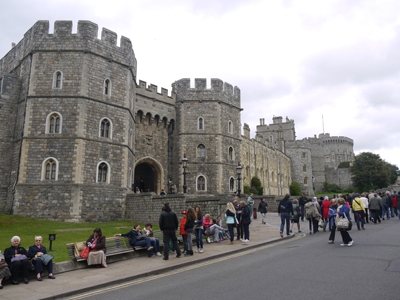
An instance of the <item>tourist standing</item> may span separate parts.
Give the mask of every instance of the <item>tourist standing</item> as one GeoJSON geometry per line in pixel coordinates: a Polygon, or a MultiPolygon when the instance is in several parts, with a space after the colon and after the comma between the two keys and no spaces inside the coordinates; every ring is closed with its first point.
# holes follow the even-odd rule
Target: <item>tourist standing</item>
{"type": "Polygon", "coordinates": [[[262,224],[266,224],[265,220],[267,211],[267,207],[268,205],[264,198],[262,198],[259,204],[258,208],[258,212],[261,214],[262,218],[262,224]]]}
{"type": "Polygon", "coordinates": [[[173,248],[176,252],[176,257],[178,258],[182,255],[178,245],[176,234],[176,230],[178,229],[179,223],[178,219],[175,213],[170,209],[169,203],[165,203],[164,208],[159,218],[159,226],[161,231],[163,232],[164,254],[163,260],[169,260],[169,243],[172,239],[173,248]]]}

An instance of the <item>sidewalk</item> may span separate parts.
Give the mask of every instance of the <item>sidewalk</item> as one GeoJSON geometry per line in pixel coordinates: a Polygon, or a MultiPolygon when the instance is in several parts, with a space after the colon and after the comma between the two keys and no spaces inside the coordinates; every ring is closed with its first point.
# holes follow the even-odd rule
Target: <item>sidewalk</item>
{"type": "Polygon", "coordinates": [[[175,255],[170,255],[170,259],[167,261],[162,260],[162,257],[156,257],[148,258],[143,251],[144,256],[128,260],[113,263],[109,263],[107,268],[96,269],[91,267],[87,268],[63,273],[55,274],[56,278],[55,280],[48,279],[44,277],[42,283],[32,279],[28,285],[22,283],[16,287],[7,283],[0,292],[1,299],[7,300],[24,299],[51,299],[63,297],[74,294],[78,291],[83,292],[143,277],[152,274],[165,272],[174,268],[181,267],[213,258],[226,255],[238,251],[242,251],[277,241],[282,239],[279,234],[280,219],[276,213],[267,213],[267,225],[261,225],[261,218],[254,220],[250,226],[250,243],[243,243],[235,239],[234,245],[228,245],[228,241],[217,243],[204,244],[204,253],[196,253],[192,256],[176,258],[175,255]]]}

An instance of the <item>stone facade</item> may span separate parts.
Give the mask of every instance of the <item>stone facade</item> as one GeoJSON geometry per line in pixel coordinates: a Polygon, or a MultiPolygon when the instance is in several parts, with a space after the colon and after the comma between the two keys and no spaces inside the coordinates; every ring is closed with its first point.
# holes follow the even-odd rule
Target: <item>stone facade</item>
{"type": "Polygon", "coordinates": [[[332,136],[328,133],[321,134],[312,138],[305,138],[301,140],[296,140],[295,126],[294,121],[287,118],[285,122],[282,122],[282,117],[278,116],[273,118],[273,124],[266,125],[264,119],[260,119],[260,124],[257,128],[257,135],[261,141],[268,141],[270,146],[283,152],[291,158],[292,177],[293,181],[300,183],[303,192],[309,195],[314,195],[314,191],[322,191],[324,183],[336,184],[344,189],[348,188],[352,185],[351,176],[349,169],[338,169],[338,165],[342,162],[354,162],[353,140],[349,138],[340,136],[332,136]]]}
{"type": "MultiPolygon", "coordinates": [[[[136,79],[137,64],[131,41],[124,37],[120,37],[120,46],[117,46],[117,34],[103,27],[98,40],[98,25],[88,21],[78,21],[77,33],[72,33],[72,21],[55,21],[54,33],[49,33],[49,21],[39,21],[25,34],[23,39],[0,60],[0,148],[2,152],[0,180],[0,211],[21,215],[74,222],[85,221],[106,221],[127,218],[137,220],[156,220],[165,197],[156,197],[162,189],[179,193],[169,199],[178,210],[200,202],[203,207],[219,214],[223,212],[228,196],[238,189],[237,170],[238,162],[243,168],[241,191],[254,175],[260,178],[266,195],[272,199],[289,192],[289,186],[293,178],[304,178],[301,167],[307,165],[306,173],[308,177],[316,176],[321,164],[325,165],[325,156],[314,162],[316,148],[324,149],[323,154],[338,161],[337,148],[327,146],[322,142],[295,143],[294,120],[283,122],[281,117],[274,117],[273,124],[258,129],[254,139],[250,138],[250,129],[247,124],[241,125],[241,90],[219,79],[212,79],[208,88],[206,79],[197,78],[191,86],[190,79],[184,78],[173,82],[171,92],[163,88],[158,92],[158,86],[136,79]],[[186,172],[187,195],[182,195],[184,183],[182,159],[185,155],[188,161],[186,172]],[[307,152],[307,159],[298,159],[298,154],[307,152]],[[132,189],[137,189],[147,193],[133,194],[132,189]]],[[[351,157],[352,152],[348,152],[340,160],[351,157]]],[[[324,136],[323,141],[335,139],[324,136]]]]}

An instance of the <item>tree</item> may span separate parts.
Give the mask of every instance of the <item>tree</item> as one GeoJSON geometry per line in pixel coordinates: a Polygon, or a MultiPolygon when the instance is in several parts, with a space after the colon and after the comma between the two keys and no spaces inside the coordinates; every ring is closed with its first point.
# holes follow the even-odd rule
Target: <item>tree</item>
{"type": "Polygon", "coordinates": [[[397,167],[388,163],[381,159],[379,155],[369,152],[363,152],[356,156],[353,164],[350,168],[350,172],[352,173],[352,180],[356,188],[360,191],[367,191],[371,189],[375,189],[382,188],[386,187],[395,182],[394,175],[395,170],[397,170],[397,167]]]}
{"type": "Polygon", "coordinates": [[[297,182],[293,181],[290,186],[290,195],[293,196],[301,196],[302,193],[300,184],[297,182]]]}
{"type": "Polygon", "coordinates": [[[262,187],[260,179],[258,177],[254,176],[251,180],[251,186],[244,186],[244,191],[246,194],[250,194],[252,193],[256,195],[263,195],[263,187],[262,187]]]}

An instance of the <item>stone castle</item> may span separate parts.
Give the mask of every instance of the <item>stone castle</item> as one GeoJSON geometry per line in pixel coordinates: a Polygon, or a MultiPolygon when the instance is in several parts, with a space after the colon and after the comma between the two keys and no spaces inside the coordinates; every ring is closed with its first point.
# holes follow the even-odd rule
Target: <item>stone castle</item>
{"type": "Polygon", "coordinates": [[[261,118],[255,138],[251,138],[248,124],[241,125],[241,96],[240,89],[218,79],[211,79],[211,86],[207,88],[206,79],[195,79],[193,88],[189,79],[181,79],[173,82],[171,92],[163,88],[158,93],[158,87],[136,79],[137,64],[131,41],[122,36],[118,47],[116,33],[104,28],[98,40],[98,26],[90,21],[78,21],[77,33],[72,33],[72,21],[56,21],[53,34],[49,34],[49,21],[38,21],[0,61],[0,134],[1,138],[0,211],[19,215],[69,221],[106,221],[125,218],[127,206],[126,199],[133,189],[159,194],[162,189],[182,194],[184,182],[182,159],[187,157],[187,197],[197,198],[206,196],[231,194],[238,189],[237,168],[239,161],[243,170],[241,187],[248,185],[253,176],[260,178],[265,195],[282,195],[288,193],[292,181],[300,182],[305,193],[311,194],[320,189],[325,181],[343,186],[350,184],[348,174],[339,174],[338,162],[354,160],[353,141],[345,137],[331,137],[327,134],[296,141],[294,121],[280,117],[273,117],[273,124],[265,125],[261,118]]]}

